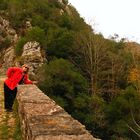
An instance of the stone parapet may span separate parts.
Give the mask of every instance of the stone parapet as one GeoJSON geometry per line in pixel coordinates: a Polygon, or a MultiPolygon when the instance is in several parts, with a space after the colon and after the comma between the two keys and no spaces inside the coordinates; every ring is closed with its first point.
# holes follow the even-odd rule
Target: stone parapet
{"type": "Polygon", "coordinates": [[[19,105],[19,114],[21,122],[21,126],[23,134],[23,140],[98,140],[92,136],[85,128],[85,126],[80,123],[76,120],[71,117],[64,109],[59,106],[51,99],[42,92],[37,86],[33,85],[22,85],[18,86],[18,94],[17,98],[19,105]]]}

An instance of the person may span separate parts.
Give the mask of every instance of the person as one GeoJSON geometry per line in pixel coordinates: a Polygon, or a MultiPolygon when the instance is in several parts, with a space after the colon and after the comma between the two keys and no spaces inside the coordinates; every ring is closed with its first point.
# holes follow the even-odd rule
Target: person
{"type": "Polygon", "coordinates": [[[33,84],[33,81],[29,80],[28,77],[29,66],[25,64],[21,67],[23,68],[15,67],[11,67],[7,70],[6,75],[7,73],[7,78],[4,82],[4,107],[6,111],[10,111],[10,112],[12,111],[12,107],[15,99],[16,98],[17,90],[17,85],[20,84],[33,84]]]}

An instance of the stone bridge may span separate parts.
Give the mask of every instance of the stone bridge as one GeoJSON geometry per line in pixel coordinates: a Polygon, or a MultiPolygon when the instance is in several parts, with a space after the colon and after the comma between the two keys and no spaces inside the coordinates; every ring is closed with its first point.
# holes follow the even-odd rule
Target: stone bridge
{"type": "MultiPolygon", "coordinates": [[[[0,77],[1,88],[0,86],[1,92],[0,97],[1,95],[0,118],[0,127],[3,123],[3,127],[8,128],[0,133],[0,140],[2,139],[9,140],[22,140],[20,139],[27,140],[98,140],[92,136],[85,128],[85,126],[80,123],[76,120],[71,117],[64,109],[59,106],[51,99],[42,92],[37,86],[33,85],[22,85],[18,86],[18,94],[17,98],[18,104],[18,112],[17,114],[14,107],[14,112],[6,113],[3,109],[3,105],[2,83],[3,79],[1,78],[0,77]],[[19,128],[17,126],[19,121],[18,117],[19,115],[21,129],[19,128]],[[10,119],[6,119],[6,115],[8,118],[10,119]],[[20,135],[20,129],[22,132],[20,135]],[[4,119],[5,117],[6,121],[4,119]],[[7,133],[4,132],[6,131],[7,133]]],[[[1,127],[0,128],[1,131],[1,127]]]]}

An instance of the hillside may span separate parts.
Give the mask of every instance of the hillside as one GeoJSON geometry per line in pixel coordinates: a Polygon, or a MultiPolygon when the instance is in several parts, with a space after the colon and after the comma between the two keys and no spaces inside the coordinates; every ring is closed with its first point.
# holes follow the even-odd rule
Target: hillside
{"type": "Polygon", "coordinates": [[[136,56],[134,52],[138,52],[139,48],[134,46],[139,46],[139,44],[125,42],[122,40],[117,42],[113,39],[106,39],[100,34],[95,34],[91,27],[85,23],[73,6],[69,4],[67,0],[1,0],[0,7],[0,62],[4,71],[11,66],[20,66],[26,62],[31,67],[30,72],[30,78],[40,81],[38,85],[40,89],[53,99],[75,118],[85,125],[88,130],[96,137],[106,140],[132,139],[137,140],[139,137],[139,130],[138,125],[140,121],[139,113],[140,103],[140,87],[139,80],[140,72],[139,54],[136,56]],[[137,68],[137,72],[133,70],[137,68]],[[129,49],[131,48],[138,48],[136,49],[129,49]]]}
{"type": "Polygon", "coordinates": [[[131,53],[139,54],[140,56],[140,44],[139,44],[135,42],[126,42],[126,49],[129,49],[127,50],[133,52],[131,53]]]}

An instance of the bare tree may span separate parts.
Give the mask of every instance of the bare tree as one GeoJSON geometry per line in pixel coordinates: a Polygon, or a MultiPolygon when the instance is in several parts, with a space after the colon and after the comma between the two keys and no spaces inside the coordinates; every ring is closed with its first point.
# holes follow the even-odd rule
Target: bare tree
{"type": "MultiPolygon", "coordinates": [[[[118,53],[111,51],[111,47],[113,48],[117,43],[118,42],[108,40],[103,38],[104,37],[100,34],[93,34],[93,32],[81,31],[81,32],[77,34],[76,43],[78,47],[76,51],[75,52],[76,57],[77,57],[83,61],[81,66],[80,69],[86,73],[84,74],[88,77],[89,81],[89,91],[91,95],[95,95],[97,93],[109,93],[114,94],[117,90],[117,81],[119,78],[120,72],[121,74],[124,69],[124,64],[118,53]]],[[[73,61],[78,66],[77,62],[73,61]]]]}
{"type": "Polygon", "coordinates": [[[99,67],[103,67],[106,65],[103,63],[106,57],[107,47],[103,47],[105,46],[105,39],[103,39],[102,35],[95,35],[91,32],[83,32],[79,34],[78,35],[79,39],[78,37],[76,44],[77,43],[79,47],[76,55],[80,54],[81,55],[84,62],[84,66],[83,70],[89,78],[90,84],[90,91],[91,95],[95,94],[100,91],[99,90],[98,86],[99,84],[99,72],[101,68],[99,67]]]}

